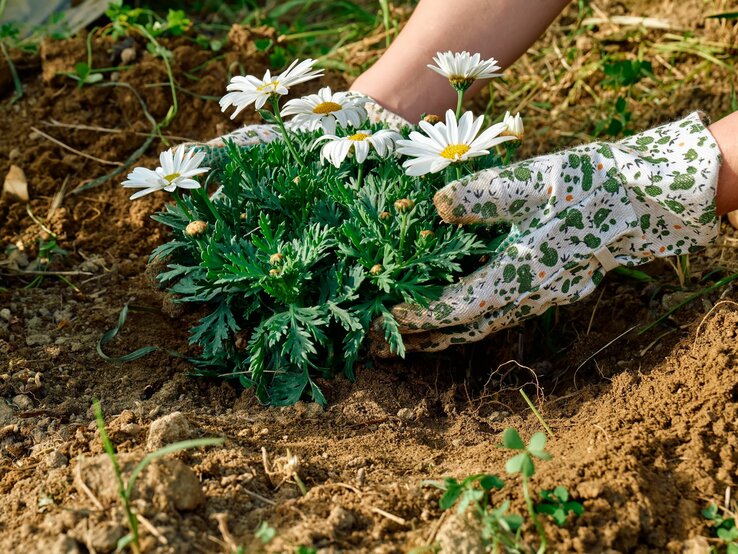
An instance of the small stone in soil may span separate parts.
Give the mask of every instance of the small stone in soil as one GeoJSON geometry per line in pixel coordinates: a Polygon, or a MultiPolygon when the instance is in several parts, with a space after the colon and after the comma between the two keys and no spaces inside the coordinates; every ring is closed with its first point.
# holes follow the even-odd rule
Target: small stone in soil
{"type": "Polygon", "coordinates": [[[180,412],[174,412],[161,417],[151,423],[147,437],[146,445],[148,450],[153,451],[172,443],[189,439],[193,433],[189,422],[185,416],[180,412]]]}

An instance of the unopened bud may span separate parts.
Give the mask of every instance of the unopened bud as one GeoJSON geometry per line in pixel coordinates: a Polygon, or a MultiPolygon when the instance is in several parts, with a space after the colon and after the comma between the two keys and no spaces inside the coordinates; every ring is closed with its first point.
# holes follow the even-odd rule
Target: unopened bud
{"type": "Polygon", "coordinates": [[[281,264],[284,257],[281,253],[276,253],[271,255],[269,259],[269,263],[274,266],[279,265],[281,264]]]}
{"type": "Polygon", "coordinates": [[[293,179],[293,183],[295,184],[299,184],[300,182],[300,176],[298,175],[293,179]]]}
{"type": "Polygon", "coordinates": [[[247,212],[242,212],[240,215],[240,219],[243,220],[244,220],[248,219],[248,215],[247,212]]]}
{"type": "Polygon", "coordinates": [[[391,216],[390,212],[386,211],[384,211],[379,214],[379,219],[383,221],[389,219],[391,216]]]}
{"type": "Polygon", "coordinates": [[[377,275],[383,271],[383,266],[380,264],[375,264],[370,270],[371,274],[376,276],[377,275]]]}
{"type": "Polygon", "coordinates": [[[419,234],[422,239],[429,239],[433,237],[435,233],[431,230],[421,230],[419,234]]]}
{"type": "Polygon", "coordinates": [[[281,270],[274,268],[269,271],[269,275],[273,277],[279,276],[281,270]]]}
{"type": "Polygon", "coordinates": [[[423,117],[423,121],[424,121],[431,124],[435,124],[439,122],[440,120],[439,116],[434,114],[428,114],[423,117]]]}
{"type": "Polygon", "coordinates": [[[195,221],[191,222],[187,225],[185,230],[185,234],[190,237],[197,237],[205,233],[208,226],[207,222],[200,220],[195,221]]]}
{"type": "Polygon", "coordinates": [[[398,200],[393,204],[396,210],[401,213],[405,213],[411,211],[415,205],[414,201],[406,198],[398,200]]]}

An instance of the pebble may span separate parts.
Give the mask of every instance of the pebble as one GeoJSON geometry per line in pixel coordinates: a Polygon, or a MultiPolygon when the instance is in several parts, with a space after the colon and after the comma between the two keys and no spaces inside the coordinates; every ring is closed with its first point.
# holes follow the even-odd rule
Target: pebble
{"type": "Polygon", "coordinates": [[[33,402],[29,396],[22,394],[20,394],[13,397],[12,401],[14,405],[18,407],[18,409],[22,411],[26,411],[33,408],[34,405],[33,402]]]}
{"type": "Polygon", "coordinates": [[[8,156],[9,160],[10,160],[12,161],[21,156],[21,152],[19,148],[14,148],[9,152],[8,156]]]}
{"type": "Polygon", "coordinates": [[[192,435],[192,430],[189,422],[185,416],[180,412],[174,412],[161,417],[152,422],[149,428],[146,444],[148,450],[154,451],[166,445],[176,442],[189,439],[192,435]]]}
{"type": "Polygon", "coordinates": [[[46,334],[31,334],[26,337],[26,342],[27,346],[45,346],[51,344],[52,341],[50,336],[46,334]]]}
{"type": "Polygon", "coordinates": [[[396,414],[398,418],[408,421],[414,419],[414,411],[408,408],[401,408],[396,414]]]}
{"type": "Polygon", "coordinates": [[[7,308],[2,308],[4,309],[0,309],[0,319],[2,319],[5,321],[9,321],[11,316],[11,311],[7,308]]]}
{"type": "Polygon", "coordinates": [[[13,419],[13,411],[12,407],[7,404],[5,400],[0,399],[0,427],[3,427],[12,423],[13,419]]]}
{"type": "Polygon", "coordinates": [[[57,450],[54,450],[48,453],[44,459],[44,463],[48,468],[53,469],[62,468],[67,466],[69,462],[67,457],[57,450]]]}
{"type": "Polygon", "coordinates": [[[131,47],[127,47],[121,51],[121,61],[123,65],[128,65],[132,62],[136,60],[137,56],[137,52],[135,48],[131,47]]]}

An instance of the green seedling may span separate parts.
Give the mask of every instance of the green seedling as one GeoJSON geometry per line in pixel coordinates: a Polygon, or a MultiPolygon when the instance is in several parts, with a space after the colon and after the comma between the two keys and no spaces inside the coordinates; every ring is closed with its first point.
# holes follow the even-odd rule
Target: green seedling
{"type": "Polygon", "coordinates": [[[534,524],[540,539],[539,553],[545,552],[547,547],[547,537],[539,517],[535,510],[528,483],[535,473],[535,466],[534,459],[551,460],[551,455],[544,450],[546,442],[546,435],[542,432],[534,433],[527,446],[514,428],[508,428],[503,432],[502,447],[520,452],[506,462],[506,471],[512,475],[520,474],[523,494],[529,515],[534,524]]]}
{"type": "Polygon", "coordinates": [[[730,513],[713,503],[702,511],[703,517],[711,522],[711,529],[712,533],[721,543],[725,549],[714,547],[711,548],[710,552],[716,554],[723,552],[726,554],[738,554],[738,527],[735,514],[730,513]]]}
{"type": "Polygon", "coordinates": [[[549,515],[559,526],[563,526],[567,521],[569,514],[572,513],[579,517],[584,512],[584,508],[582,504],[576,501],[570,500],[570,495],[568,489],[562,486],[558,486],[552,490],[545,490],[541,492],[541,496],[542,502],[536,505],[536,511],[541,514],[549,515]]]}
{"type": "Polygon", "coordinates": [[[441,481],[427,481],[423,483],[445,491],[439,501],[439,507],[443,510],[448,510],[456,506],[457,514],[463,514],[471,507],[481,525],[482,537],[486,544],[490,546],[493,552],[499,552],[501,546],[508,552],[519,552],[520,542],[519,532],[523,522],[523,518],[516,514],[508,513],[510,502],[506,501],[498,506],[491,505],[491,496],[493,492],[504,488],[504,481],[496,475],[476,474],[458,481],[454,478],[446,478],[441,481]]]}
{"type": "Polygon", "coordinates": [[[126,481],[123,477],[115,448],[107,433],[101,406],[98,400],[94,401],[93,407],[104,450],[112,462],[118,486],[118,494],[124,510],[130,532],[119,540],[117,546],[117,552],[121,552],[127,547],[135,554],[141,553],[138,525],[138,518],[131,504],[137,479],[150,463],[169,454],[184,450],[223,444],[224,440],[219,438],[194,439],[173,443],[146,455],[134,468],[126,481]]]}
{"type": "Polygon", "coordinates": [[[259,539],[265,545],[272,541],[276,535],[276,529],[270,526],[267,521],[262,521],[259,526],[255,533],[255,537],[259,539]]]}

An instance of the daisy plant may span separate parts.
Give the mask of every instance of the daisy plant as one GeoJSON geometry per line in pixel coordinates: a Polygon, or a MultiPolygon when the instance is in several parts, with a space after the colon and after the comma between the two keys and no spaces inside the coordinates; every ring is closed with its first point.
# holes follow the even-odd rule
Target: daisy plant
{"type": "MultiPolygon", "coordinates": [[[[335,92],[328,87],[279,105],[293,86],[321,75],[310,60],[292,63],[283,73],[233,77],[220,104],[224,111],[233,108],[232,118],[252,106],[280,131],[273,140],[248,147],[237,144],[237,138],[224,138],[217,154],[199,147],[162,153],[157,170],[135,168],[123,186],[141,189],[132,198],[164,190],[173,194],[176,201],[152,217],[172,230],[172,240],[154,250],[150,261],[159,268],[158,280],[176,302],[199,305],[200,320],[191,328],[190,343],[196,347],[192,360],[197,374],[237,379],[243,386],[252,387],[262,401],[281,406],[308,396],[325,403],[319,380],[342,372],[352,378],[356,361],[361,357],[371,323],[381,316],[383,334],[393,350],[404,356],[403,339],[390,309],[400,301],[425,305],[438,298],[443,286],[476,269],[485,257],[492,256],[508,231],[505,227],[462,227],[443,224],[433,204],[434,193],[450,180],[468,172],[504,163],[499,146],[516,144],[523,137],[520,117],[507,114],[501,122],[484,129],[483,117],[447,111],[443,122],[429,117],[418,124],[399,129],[367,120],[368,98],[355,93],[335,92]],[[221,184],[220,192],[209,198],[201,178],[221,184]],[[179,196],[179,189],[188,189],[191,194],[179,196]]],[[[437,69],[455,77],[450,82],[462,95],[473,79],[492,77],[499,68],[493,60],[482,61],[478,55],[445,53],[436,57],[437,69]]]]}

